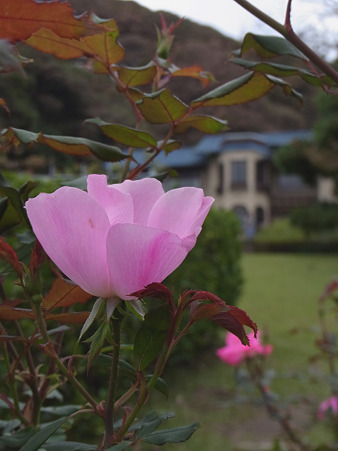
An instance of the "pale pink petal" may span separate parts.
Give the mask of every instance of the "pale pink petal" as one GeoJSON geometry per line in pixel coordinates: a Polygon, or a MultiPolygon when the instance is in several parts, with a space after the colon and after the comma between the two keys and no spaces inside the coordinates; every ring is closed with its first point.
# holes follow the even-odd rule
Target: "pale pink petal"
{"type": "Polygon", "coordinates": [[[136,223],[146,225],[147,223],[149,214],[154,204],[164,193],[162,185],[157,179],[151,178],[147,178],[135,181],[127,180],[120,184],[113,184],[114,189],[118,190],[122,193],[128,194],[131,196],[134,206],[134,218],[133,222],[136,223]]]}
{"type": "Polygon", "coordinates": [[[107,238],[107,253],[108,263],[112,284],[115,287],[116,295],[124,299],[129,299],[128,295],[143,288],[147,285],[153,282],[161,282],[175,269],[179,266],[188,253],[177,236],[166,231],[156,229],[137,224],[117,224],[109,230],[107,238]]]}
{"type": "Polygon", "coordinates": [[[87,181],[87,188],[88,194],[92,197],[103,207],[107,214],[111,225],[118,223],[133,222],[134,214],[134,208],[131,196],[113,188],[117,185],[107,186],[107,177],[104,175],[97,175],[93,174],[88,176],[87,181]]]}
{"type": "Polygon", "coordinates": [[[231,365],[236,366],[242,361],[244,357],[238,349],[225,347],[220,349],[216,350],[216,355],[222,360],[227,363],[231,365]]]}
{"type": "Polygon", "coordinates": [[[211,198],[205,198],[202,189],[187,187],[171,190],[164,194],[155,204],[149,216],[148,225],[154,227],[172,232],[176,234],[181,238],[191,236],[189,235],[197,236],[207,213],[211,206],[211,198]]]}
{"type": "Polygon", "coordinates": [[[46,252],[64,274],[90,294],[105,297],[110,296],[110,285],[106,254],[106,238],[109,227],[108,217],[102,207],[84,191],[69,187],[62,187],[52,194],[40,194],[35,198],[28,200],[26,204],[27,213],[35,234],[46,252]]]}

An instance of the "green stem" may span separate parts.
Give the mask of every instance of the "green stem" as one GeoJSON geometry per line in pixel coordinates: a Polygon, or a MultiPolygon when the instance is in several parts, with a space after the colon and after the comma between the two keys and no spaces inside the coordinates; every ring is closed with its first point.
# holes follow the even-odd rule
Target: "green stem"
{"type": "Polygon", "coordinates": [[[45,345],[49,345],[48,355],[52,357],[55,361],[55,363],[61,372],[74,387],[87,401],[91,404],[95,411],[97,411],[97,403],[83,386],[67,368],[62,362],[57,354],[50,341],[48,335],[41,312],[40,307],[32,303],[32,307],[34,312],[38,327],[40,333],[45,343],[45,345]]]}
{"type": "Polygon", "coordinates": [[[117,308],[114,314],[114,318],[112,319],[113,333],[113,345],[112,362],[110,376],[104,420],[105,424],[105,446],[108,447],[110,443],[110,440],[113,435],[114,431],[114,407],[116,398],[117,384],[119,369],[119,364],[121,341],[121,326],[124,315],[117,308]]]}
{"type": "MultiPolygon", "coordinates": [[[[29,345],[25,349],[26,359],[29,370],[31,377],[29,383],[28,383],[32,391],[33,404],[32,413],[32,422],[34,425],[38,425],[40,421],[40,413],[42,402],[39,392],[38,387],[38,382],[35,368],[33,359],[29,345]]],[[[17,332],[20,337],[26,338],[20,326],[19,322],[15,319],[15,327],[17,332]]]]}
{"type": "Polygon", "coordinates": [[[13,375],[13,370],[11,370],[7,346],[5,342],[3,346],[4,348],[4,359],[7,370],[8,377],[10,390],[12,395],[15,412],[16,415],[25,426],[28,426],[28,422],[24,416],[22,415],[19,404],[19,400],[17,391],[16,387],[15,378],[13,375]]]}
{"type": "Polygon", "coordinates": [[[314,64],[333,80],[338,84],[338,72],[329,64],[324,60],[302,41],[294,31],[288,19],[290,16],[291,3],[289,1],[287,18],[285,26],[272,18],[246,0],[233,0],[238,4],[264,23],[274,29],[284,37],[298,49],[314,64]]]}

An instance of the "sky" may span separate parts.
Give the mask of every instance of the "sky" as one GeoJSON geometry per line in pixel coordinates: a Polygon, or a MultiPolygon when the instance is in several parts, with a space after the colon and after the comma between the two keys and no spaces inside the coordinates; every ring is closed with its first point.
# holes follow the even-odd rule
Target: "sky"
{"type": "MultiPolygon", "coordinates": [[[[233,0],[135,0],[140,4],[152,10],[166,10],[195,21],[202,24],[211,26],[224,34],[240,41],[248,31],[256,33],[269,34],[276,34],[273,30],[261,22],[241,7],[233,0]]],[[[326,40],[328,35],[327,30],[333,30],[337,34],[337,17],[327,14],[328,8],[324,0],[293,0],[292,7],[292,24],[296,33],[305,33],[310,38],[318,34],[324,36],[326,40]]],[[[279,22],[284,23],[285,12],[287,0],[252,0],[252,3],[279,22]]],[[[326,0],[328,2],[334,0],[326,0]]]]}

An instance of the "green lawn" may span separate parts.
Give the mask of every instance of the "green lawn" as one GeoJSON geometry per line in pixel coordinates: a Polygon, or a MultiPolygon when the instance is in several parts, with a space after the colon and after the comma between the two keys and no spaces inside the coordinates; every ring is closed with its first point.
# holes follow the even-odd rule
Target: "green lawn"
{"type": "MultiPolygon", "coordinates": [[[[238,306],[244,309],[258,325],[269,343],[273,344],[275,350],[268,360],[268,367],[275,368],[284,378],[277,378],[272,387],[284,398],[288,395],[303,395],[320,399],[330,394],[327,386],[317,384],[306,376],[309,358],[316,353],[315,345],[317,318],[317,300],[327,283],[338,274],[338,255],[245,254],[242,260],[245,284],[238,306]],[[304,374],[306,378],[300,379],[298,374],[304,374]]],[[[275,423],[265,417],[264,411],[261,407],[239,406],[228,407],[234,388],[234,370],[216,359],[213,352],[202,357],[195,368],[180,368],[165,375],[171,389],[168,402],[157,396],[153,406],[157,409],[160,402],[160,410],[173,410],[177,417],[165,426],[184,424],[200,421],[202,427],[187,443],[174,446],[167,446],[166,449],[203,451],[208,450],[213,451],[254,449],[259,450],[266,437],[272,437],[277,431],[275,423]],[[238,446],[234,443],[254,441],[257,443],[252,447],[238,446]]],[[[326,433],[322,426],[308,433],[313,441],[325,438],[326,433]]],[[[296,422],[302,423],[304,414],[299,421],[299,408],[297,408],[295,418],[296,422]]]]}

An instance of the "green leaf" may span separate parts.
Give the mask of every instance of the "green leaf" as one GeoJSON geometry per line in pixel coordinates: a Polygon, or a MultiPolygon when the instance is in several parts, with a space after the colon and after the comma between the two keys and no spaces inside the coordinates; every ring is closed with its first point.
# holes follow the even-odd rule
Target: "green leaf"
{"type": "Polygon", "coordinates": [[[252,33],[247,33],[244,38],[240,51],[235,52],[236,56],[240,56],[252,49],[259,55],[265,58],[270,58],[280,56],[291,56],[307,61],[308,59],[295,47],[288,41],[282,37],[274,36],[257,35],[252,33]]]}
{"type": "Polygon", "coordinates": [[[130,448],[133,443],[129,441],[124,441],[105,450],[106,451],[124,451],[126,449],[130,448]]]}
{"type": "Polygon", "coordinates": [[[167,333],[170,321],[170,312],[167,305],[163,305],[159,307],[150,309],[145,316],[141,327],[136,335],[134,345],[134,359],[138,362],[138,366],[141,371],[145,369],[159,354],[163,346],[167,333]]]}
{"type": "Polygon", "coordinates": [[[149,122],[155,124],[176,124],[174,123],[188,112],[188,106],[176,97],[167,89],[162,90],[145,96],[137,102],[138,107],[145,119],[149,122]]]}
{"type": "Polygon", "coordinates": [[[110,124],[105,122],[99,118],[95,118],[86,120],[87,123],[92,123],[99,126],[104,134],[118,142],[127,146],[135,147],[146,148],[150,146],[156,148],[156,140],[149,133],[124,126],[117,124],[110,124]]]}
{"type": "Polygon", "coordinates": [[[156,68],[155,63],[151,62],[145,66],[139,67],[117,67],[116,70],[118,74],[118,77],[127,87],[144,85],[152,82],[154,77],[156,74],[156,68]]]}
{"type": "Polygon", "coordinates": [[[304,69],[292,66],[284,65],[276,63],[264,62],[258,62],[250,61],[240,58],[233,58],[231,62],[256,72],[259,72],[281,77],[295,76],[299,76],[305,81],[310,84],[314,86],[319,86],[328,85],[333,86],[334,84],[333,80],[327,76],[318,76],[304,69]]]}
{"type": "Polygon", "coordinates": [[[33,436],[27,441],[20,451],[35,451],[39,449],[48,439],[50,437],[67,421],[68,421],[68,417],[65,417],[54,421],[45,426],[42,426],[40,430],[33,436]]]}
{"type": "Polygon", "coordinates": [[[181,121],[178,124],[175,128],[175,133],[182,133],[186,131],[190,127],[194,128],[204,133],[214,134],[230,129],[227,125],[227,121],[222,120],[209,116],[197,115],[189,116],[185,118],[181,121]]]}
{"type": "MultiPolygon", "coordinates": [[[[169,389],[168,385],[162,378],[158,378],[155,384],[154,388],[162,394],[167,398],[168,398],[169,394],[169,389]]],[[[147,377],[146,375],[146,381],[150,380],[151,376],[152,375],[148,375],[147,377]]]]}
{"type": "Polygon", "coordinates": [[[61,136],[48,135],[41,133],[35,133],[10,127],[2,134],[11,142],[21,143],[27,145],[32,145],[35,143],[46,145],[57,151],[74,155],[85,156],[94,155],[104,161],[108,161],[113,162],[120,161],[127,157],[118,147],[112,146],[84,138],[77,137],[61,136]]]}
{"type": "Polygon", "coordinates": [[[188,440],[194,432],[201,426],[197,423],[193,423],[193,424],[185,426],[177,427],[169,429],[162,430],[156,431],[146,437],[142,439],[147,443],[159,446],[161,446],[167,443],[178,443],[183,442],[188,440]]]}
{"type": "Polygon", "coordinates": [[[11,449],[9,450],[16,449],[17,449],[22,446],[32,437],[36,434],[37,429],[35,428],[25,428],[27,429],[20,430],[17,432],[11,435],[4,433],[2,437],[0,439],[0,449],[2,450],[11,449]]]}
{"type": "Polygon", "coordinates": [[[58,441],[57,443],[53,443],[44,445],[44,449],[48,451],[61,451],[59,450],[66,451],[93,451],[97,450],[97,446],[78,442],[58,441]]]}
{"type": "Polygon", "coordinates": [[[107,321],[100,325],[93,335],[85,341],[87,342],[91,342],[88,358],[88,362],[87,367],[88,369],[90,367],[93,361],[100,352],[103,346],[105,341],[109,339],[111,336],[110,323],[107,321]]]}
{"type": "Polygon", "coordinates": [[[195,107],[217,106],[224,105],[228,106],[246,103],[260,98],[269,92],[273,87],[277,85],[281,86],[286,94],[293,95],[299,99],[301,97],[300,94],[293,90],[290,85],[282,80],[275,77],[257,72],[250,72],[215,89],[195,100],[191,103],[195,107]]]}
{"type": "Polygon", "coordinates": [[[146,435],[144,433],[147,429],[151,433],[155,428],[152,426],[156,423],[160,424],[164,420],[166,420],[175,416],[173,412],[169,411],[167,412],[163,412],[159,413],[155,411],[151,411],[146,414],[145,417],[135,423],[130,427],[129,431],[139,431],[137,434],[138,437],[146,435]]]}

